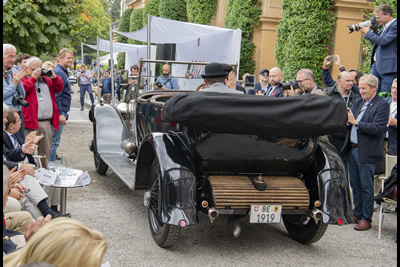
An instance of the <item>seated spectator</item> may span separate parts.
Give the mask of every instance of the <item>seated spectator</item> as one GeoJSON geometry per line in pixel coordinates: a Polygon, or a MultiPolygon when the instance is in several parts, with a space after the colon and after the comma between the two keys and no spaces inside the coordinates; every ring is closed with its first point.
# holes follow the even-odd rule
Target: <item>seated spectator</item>
{"type": "MultiPolygon", "coordinates": [[[[6,222],[4,218],[4,213],[3,215],[3,255],[10,253],[21,247],[25,245],[26,241],[28,241],[39,229],[41,227],[49,221],[51,220],[51,215],[48,215],[44,218],[40,217],[35,221],[31,221],[27,227],[25,233],[22,235],[20,232],[7,229],[6,226],[6,222]]],[[[9,178],[10,172],[7,167],[3,164],[3,212],[8,200],[7,194],[12,186],[12,182],[9,178]]]]}
{"type": "MultiPolygon", "coordinates": [[[[264,68],[260,70],[259,75],[259,83],[258,81],[255,85],[255,89],[253,90],[248,90],[247,94],[249,94],[256,95],[254,94],[261,95],[265,95],[265,93],[268,87],[269,83],[268,84],[269,76],[269,70],[268,70],[264,68]]],[[[246,79],[246,73],[243,77],[243,81],[247,80],[246,79]]]]}
{"type": "Polygon", "coordinates": [[[319,91],[323,90],[316,84],[314,80],[314,76],[313,72],[309,69],[300,69],[297,73],[296,79],[298,84],[299,89],[295,92],[293,88],[286,90],[287,97],[288,96],[298,95],[311,94],[315,94],[319,91]]]}
{"type": "Polygon", "coordinates": [[[389,103],[390,107],[390,112],[388,124],[388,131],[385,137],[389,139],[388,140],[387,150],[390,155],[396,155],[397,157],[397,78],[393,80],[393,81],[391,89],[391,97],[385,98],[384,99],[389,103]]]}
{"type": "MultiPolygon", "coordinates": [[[[31,175],[26,175],[24,180],[22,180],[17,188],[19,194],[13,196],[19,200],[20,198],[24,209],[30,212],[34,218],[38,218],[40,216],[49,214],[54,218],[60,216],[59,214],[51,210],[47,202],[48,196],[37,180],[31,175]]],[[[18,131],[21,125],[19,121],[19,117],[14,109],[9,109],[7,113],[7,121],[5,125],[5,131],[3,131],[3,153],[7,159],[16,162],[22,161],[27,164],[30,163],[35,166],[35,162],[32,156],[34,149],[28,149],[23,146],[24,142],[19,135],[18,131]]],[[[26,143],[38,143],[43,137],[43,135],[37,137],[35,131],[26,136],[27,140],[32,139],[26,143]]],[[[70,214],[65,214],[65,216],[70,216],[70,214]]]]}
{"type": "Polygon", "coordinates": [[[108,246],[104,236],[99,232],[90,228],[85,224],[77,220],[69,218],[59,218],[49,222],[34,235],[24,247],[3,258],[3,265],[10,267],[19,266],[27,263],[42,262],[56,265],[60,267],[95,266],[101,266],[105,254],[108,246]]]}
{"type": "Polygon", "coordinates": [[[26,93],[26,97],[25,100],[29,102],[29,106],[25,108],[21,108],[25,124],[25,134],[27,135],[36,130],[38,135],[44,135],[44,137],[38,144],[38,154],[45,157],[40,159],[42,167],[47,169],[49,159],[51,151],[52,135],[53,137],[52,128],[53,126],[56,132],[59,127],[59,111],[56,102],[55,94],[60,92],[64,89],[64,84],[61,78],[51,71],[51,77],[42,76],[42,63],[40,59],[36,57],[30,57],[25,65],[28,67],[27,74],[21,81],[26,93]]]}
{"type": "MultiPolygon", "coordinates": [[[[327,56],[324,61],[322,71],[322,75],[323,83],[324,83],[326,87],[330,87],[334,86],[335,82],[332,78],[329,68],[330,64],[334,63],[330,60],[330,56],[327,56]]],[[[351,89],[351,91],[355,94],[360,95],[359,89],[358,86],[358,82],[360,78],[363,74],[362,72],[358,70],[353,69],[349,71],[351,74],[353,78],[353,85],[351,89]]],[[[341,64],[339,55],[335,55],[336,59],[335,64],[339,66],[339,69],[341,72],[346,70],[343,64],[341,64]]]]}

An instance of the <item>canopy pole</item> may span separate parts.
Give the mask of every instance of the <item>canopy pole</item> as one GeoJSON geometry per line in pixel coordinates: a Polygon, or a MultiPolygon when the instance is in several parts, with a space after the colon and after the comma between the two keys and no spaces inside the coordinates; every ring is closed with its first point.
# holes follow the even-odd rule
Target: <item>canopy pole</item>
{"type": "MultiPolygon", "coordinates": [[[[151,31],[150,27],[151,23],[151,15],[149,14],[147,14],[147,59],[150,60],[151,58],[151,31]]],[[[146,91],[150,91],[150,87],[149,89],[150,83],[150,64],[148,63],[146,63],[147,69],[147,86],[146,91]]],[[[140,71],[142,71],[141,68],[142,68],[140,65],[140,71]]]]}
{"type": "Polygon", "coordinates": [[[83,47],[83,43],[81,43],[81,66],[85,65],[84,64],[84,58],[83,47]]]}
{"type": "Polygon", "coordinates": [[[98,100],[99,105],[100,103],[101,98],[100,89],[100,72],[99,55],[99,38],[97,35],[97,61],[96,59],[97,65],[96,63],[97,67],[97,84],[98,100]]]}
{"type": "Polygon", "coordinates": [[[114,78],[113,71],[114,67],[113,56],[113,46],[112,37],[112,33],[111,24],[110,27],[110,55],[111,69],[110,67],[111,73],[110,72],[111,78],[111,89],[112,99],[111,103],[114,107],[115,105],[114,86],[114,78]]]}
{"type": "Polygon", "coordinates": [[[237,79],[239,80],[241,80],[241,78],[239,79],[239,72],[240,62],[241,38],[242,32],[239,28],[235,30],[235,55],[235,59],[237,63],[237,70],[236,68],[237,75],[237,79]]]}

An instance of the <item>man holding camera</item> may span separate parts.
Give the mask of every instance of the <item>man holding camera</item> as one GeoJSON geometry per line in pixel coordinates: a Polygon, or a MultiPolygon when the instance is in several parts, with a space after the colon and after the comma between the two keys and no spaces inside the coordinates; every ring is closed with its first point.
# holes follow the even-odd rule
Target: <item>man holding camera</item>
{"type": "Polygon", "coordinates": [[[26,63],[27,69],[27,75],[21,80],[26,92],[26,99],[31,104],[26,108],[22,108],[22,112],[25,122],[25,131],[27,135],[33,131],[37,131],[37,135],[41,135],[44,134],[44,138],[38,143],[38,154],[45,157],[41,159],[42,167],[47,168],[51,151],[52,135],[53,137],[52,128],[53,126],[56,132],[59,127],[59,111],[56,103],[55,94],[59,93],[63,90],[64,86],[62,79],[50,70],[42,69],[42,63],[40,59],[36,57],[30,57],[26,63]]]}
{"type": "Polygon", "coordinates": [[[169,90],[178,90],[178,84],[177,80],[170,75],[170,66],[167,64],[166,63],[163,67],[162,72],[163,70],[163,75],[158,77],[156,82],[154,85],[154,89],[169,90]]]}
{"type": "Polygon", "coordinates": [[[12,68],[15,62],[16,58],[16,49],[14,45],[8,44],[3,44],[3,95],[4,103],[9,107],[15,109],[20,117],[21,121],[21,125],[20,134],[22,138],[25,138],[24,122],[22,113],[21,112],[21,105],[27,106],[30,104],[24,100],[26,94],[23,86],[21,81],[25,74],[27,68],[25,67],[15,72],[12,71],[12,68]]]}
{"type": "Polygon", "coordinates": [[[383,29],[377,34],[370,31],[371,25],[366,27],[359,25],[360,31],[365,34],[364,38],[372,42],[373,46],[371,62],[371,74],[375,75],[379,80],[378,89],[378,93],[390,93],[392,80],[397,77],[397,19],[394,19],[392,15],[392,9],[388,4],[383,4],[374,9],[374,14],[377,22],[381,25],[383,25],[383,29]]]}
{"type": "Polygon", "coordinates": [[[287,89],[286,91],[287,96],[298,95],[311,94],[315,94],[319,91],[322,91],[322,88],[321,88],[316,84],[314,80],[314,76],[313,72],[309,69],[302,69],[297,72],[296,80],[298,87],[300,90],[297,92],[293,91],[297,88],[293,88],[291,84],[291,89],[287,89]]]}

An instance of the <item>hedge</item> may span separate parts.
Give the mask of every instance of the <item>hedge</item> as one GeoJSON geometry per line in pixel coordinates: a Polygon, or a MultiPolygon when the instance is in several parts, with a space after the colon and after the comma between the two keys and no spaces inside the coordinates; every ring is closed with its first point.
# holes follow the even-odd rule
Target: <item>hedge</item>
{"type": "Polygon", "coordinates": [[[277,39],[275,45],[275,57],[278,65],[282,70],[285,80],[295,79],[298,70],[305,68],[311,69],[314,72],[316,84],[322,84],[322,76],[321,69],[325,58],[329,49],[333,44],[333,26],[336,22],[333,3],[333,0],[316,1],[314,0],[282,0],[283,17],[277,28],[277,39]]]}

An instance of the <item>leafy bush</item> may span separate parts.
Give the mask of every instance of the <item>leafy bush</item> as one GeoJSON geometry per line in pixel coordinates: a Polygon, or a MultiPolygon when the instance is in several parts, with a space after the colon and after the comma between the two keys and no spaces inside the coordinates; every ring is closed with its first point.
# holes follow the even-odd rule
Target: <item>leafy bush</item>
{"type": "Polygon", "coordinates": [[[149,14],[153,16],[159,16],[159,14],[160,0],[148,0],[144,8],[143,13],[143,26],[147,25],[147,15],[149,14]]]}
{"type": "Polygon", "coordinates": [[[188,21],[194,23],[209,25],[210,25],[211,20],[213,17],[217,8],[217,0],[186,0],[187,9],[188,21]]]}
{"type": "MultiPolygon", "coordinates": [[[[118,26],[118,31],[125,32],[129,32],[130,30],[130,18],[131,14],[133,11],[133,9],[129,8],[127,8],[123,13],[118,26]]],[[[117,41],[117,42],[124,43],[128,43],[128,38],[124,36],[118,34],[117,41]]]]}
{"type": "Polygon", "coordinates": [[[282,70],[286,81],[296,77],[297,71],[303,68],[311,69],[314,72],[316,84],[322,84],[322,75],[321,70],[324,59],[329,48],[333,43],[333,26],[336,22],[333,3],[333,0],[316,1],[314,0],[299,0],[295,1],[287,0],[282,1],[283,16],[277,28],[277,39],[275,45],[275,57],[278,65],[282,70]]]}
{"type": "MultiPolygon", "coordinates": [[[[362,38],[361,42],[363,49],[364,52],[365,50],[365,57],[363,57],[361,61],[358,69],[364,73],[370,73],[371,64],[370,66],[371,60],[373,44],[370,41],[363,38],[362,38]]],[[[378,6],[383,4],[387,4],[391,6],[393,11],[392,13],[392,17],[397,18],[397,0],[377,0],[373,3],[370,3],[371,7],[372,7],[372,11],[366,10],[364,10],[364,15],[365,19],[368,19],[374,16],[373,9],[378,6]]],[[[379,30],[382,28],[380,25],[379,30]]]]}
{"type": "MultiPolygon", "coordinates": [[[[134,9],[130,17],[130,27],[129,31],[131,32],[136,31],[142,28],[143,26],[143,21],[142,17],[143,13],[143,8],[136,8],[138,9],[134,9]]],[[[128,43],[133,44],[142,44],[142,42],[132,39],[128,39],[128,43]]]]}
{"type": "Polygon", "coordinates": [[[225,16],[225,21],[224,23],[226,28],[235,29],[240,28],[242,31],[242,35],[240,57],[240,62],[239,77],[246,73],[254,73],[256,65],[252,57],[255,51],[255,45],[252,41],[254,27],[258,26],[259,22],[259,17],[262,12],[261,3],[256,0],[229,0],[225,16]]]}
{"type": "Polygon", "coordinates": [[[159,13],[160,17],[179,21],[187,21],[186,0],[160,0],[159,11],[159,13]]]}

